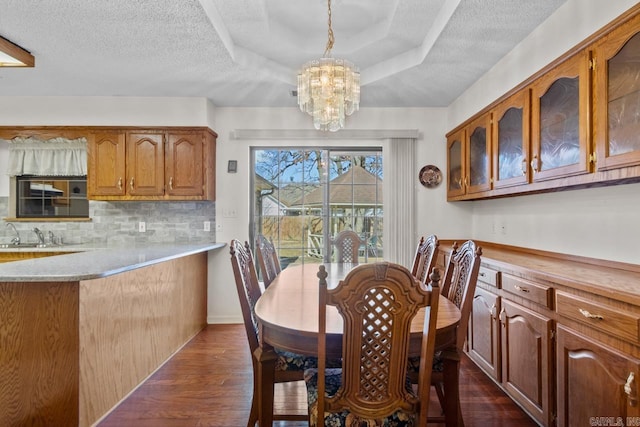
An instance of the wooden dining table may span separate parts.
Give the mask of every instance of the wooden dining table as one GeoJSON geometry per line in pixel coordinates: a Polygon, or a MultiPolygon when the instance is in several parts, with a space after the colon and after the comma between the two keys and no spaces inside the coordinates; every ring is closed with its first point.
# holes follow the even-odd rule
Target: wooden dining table
{"type": "MultiPolygon", "coordinates": [[[[263,347],[274,347],[303,355],[317,356],[318,322],[319,280],[317,276],[319,264],[291,265],[280,272],[258,300],[255,306],[255,313],[259,321],[260,340],[263,347]]],[[[436,329],[436,350],[455,350],[457,329],[460,319],[460,311],[456,305],[441,295],[439,300],[436,329]]],[[[333,358],[341,358],[343,324],[342,319],[335,307],[327,306],[326,339],[327,356],[333,358]]],[[[419,356],[424,323],[424,310],[420,310],[412,322],[411,329],[410,356],[419,356]]],[[[329,289],[334,288],[355,265],[349,264],[325,264],[328,275],[327,284],[329,289]]],[[[269,404],[261,404],[259,410],[259,426],[272,426],[273,416],[273,396],[267,396],[260,400],[269,404]]],[[[449,387],[457,387],[457,358],[448,359],[444,362],[455,366],[445,366],[445,372],[456,372],[455,378],[450,381],[445,380],[445,396],[449,387]]],[[[261,358],[259,369],[266,375],[273,371],[275,360],[271,358],[261,358]]],[[[445,415],[448,427],[457,425],[458,415],[447,413],[448,407],[450,412],[454,410],[453,405],[445,405],[445,415]]]]}

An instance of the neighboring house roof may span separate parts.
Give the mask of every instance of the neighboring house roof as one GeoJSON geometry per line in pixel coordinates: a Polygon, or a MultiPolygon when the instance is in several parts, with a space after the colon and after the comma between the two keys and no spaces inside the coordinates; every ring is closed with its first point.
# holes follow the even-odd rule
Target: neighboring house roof
{"type": "MultiPolygon", "coordinates": [[[[330,200],[330,205],[345,205],[372,206],[378,204],[382,204],[382,180],[378,177],[357,165],[329,182],[330,200]]],[[[311,206],[322,205],[323,201],[323,187],[318,187],[305,196],[300,198],[289,206],[311,206]]]]}

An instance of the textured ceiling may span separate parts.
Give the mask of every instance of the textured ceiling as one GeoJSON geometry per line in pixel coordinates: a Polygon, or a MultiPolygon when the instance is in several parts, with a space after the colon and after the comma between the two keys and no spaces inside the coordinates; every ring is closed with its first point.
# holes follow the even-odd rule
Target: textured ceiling
{"type": "MultiPolygon", "coordinates": [[[[1,0],[0,5],[0,35],[29,50],[36,57],[36,67],[29,69],[0,69],[0,96],[152,96],[207,97],[217,106],[276,107],[296,107],[296,99],[292,97],[298,68],[306,61],[322,56],[327,40],[327,0],[1,0]]],[[[334,39],[333,56],[350,60],[360,68],[362,83],[361,107],[446,107],[567,0],[332,0],[334,39]]]]}

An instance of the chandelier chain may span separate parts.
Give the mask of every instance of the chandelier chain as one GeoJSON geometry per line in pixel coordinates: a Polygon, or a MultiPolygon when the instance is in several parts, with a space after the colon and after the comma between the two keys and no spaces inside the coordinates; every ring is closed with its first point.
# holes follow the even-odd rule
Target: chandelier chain
{"type": "Polygon", "coordinates": [[[332,27],[332,17],[331,4],[331,0],[328,0],[328,39],[326,47],[324,53],[323,57],[330,57],[331,55],[331,51],[333,47],[335,39],[334,40],[334,35],[332,27]]]}

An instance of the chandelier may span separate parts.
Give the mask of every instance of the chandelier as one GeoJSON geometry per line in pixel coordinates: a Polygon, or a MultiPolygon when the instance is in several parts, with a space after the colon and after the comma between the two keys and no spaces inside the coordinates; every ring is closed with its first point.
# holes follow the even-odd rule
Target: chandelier
{"type": "Polygon", "coordinates": [[[305,63],[298,75],[297,93],[298,97],[298,104],[301,110],[312,116],[315,129],[334,132],[345,126],[345,117],[350,115],[359,109],[360,95],[360,75],[358,69],[348,61],[331,57],[331,50],[335,41],[332,28],[331,13],[331,0],[328,0],[328,41],[322,58],[305,63]]]}

